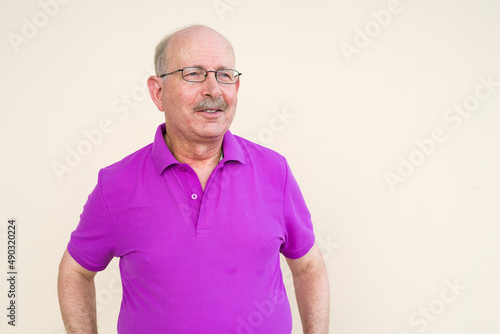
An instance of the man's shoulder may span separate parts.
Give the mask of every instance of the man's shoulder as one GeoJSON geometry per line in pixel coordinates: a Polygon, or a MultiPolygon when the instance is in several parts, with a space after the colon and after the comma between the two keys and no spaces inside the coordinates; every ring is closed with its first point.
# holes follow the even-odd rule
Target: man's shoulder
{"type": "Polygon", "coordinates": [[[245,158],[245,165],[247,168],[252,169],[264,179],[273,180],[272,183],[279,183],[278,180],[286,180],[288,172],[288,164],[284,156],[276,151],[251,141],[235,135],[235,137],[242,151],[245,158]]]}
{"type": "Polygon", "coordinates": [[[279,153],[269,148],[256,143],[244,138],[237,135],[233,135],[242,149],[245,155],[255,161],[256,159],[260,160],[264,160],[266,162],[270,162],[283,163],[284,157],[279,153]]]}
{"type": "Polygon", "coordinates": [[[126,156],[120,160],[112,164],[101,169],[101,173],[114,178],[119,177],[127,177],[131,174],[135,174],[144,167],[145,164],[152,163],[151,154],[153,142],[145,146],[126,156]]]}

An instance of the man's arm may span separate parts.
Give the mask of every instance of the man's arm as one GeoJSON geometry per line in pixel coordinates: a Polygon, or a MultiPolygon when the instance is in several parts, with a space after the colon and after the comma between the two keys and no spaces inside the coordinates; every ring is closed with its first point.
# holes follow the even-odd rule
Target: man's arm
{"type": "Polygon", "coordinates": [[[298,259],[286,259],[292,273],[293,277],[296,297],[304,334],[326,334],[329,330],[329,310],[330,302],[329,283],[326,269],[322,255],[316,243],[307,254],[298,259]]]}
{"type": "Polygon", "coordinates": [[[94,277],[97,272],[88,271],[75,261],[66,249],[59,267],[58,288],[59,302],[64,323],[68,334],[97,334],[96,307],[96,303],[94,277]]]}

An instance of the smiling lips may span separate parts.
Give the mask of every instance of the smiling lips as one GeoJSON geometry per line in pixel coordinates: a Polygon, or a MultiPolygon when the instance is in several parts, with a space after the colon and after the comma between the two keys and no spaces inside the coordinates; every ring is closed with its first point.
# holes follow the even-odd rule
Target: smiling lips
{"type": "Polygon", "coordinates": [[[216,113],[214,112],[223,111],[220,109],[206,109],[204,110],[199,110],[199,112],[216,113]]]}

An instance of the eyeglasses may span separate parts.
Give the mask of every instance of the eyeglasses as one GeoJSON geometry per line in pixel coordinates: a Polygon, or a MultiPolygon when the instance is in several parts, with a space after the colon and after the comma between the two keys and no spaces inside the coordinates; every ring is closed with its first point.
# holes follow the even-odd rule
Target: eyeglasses
{"type": "Polygon", "coordinates": [[[182,77],[185,81],[192,82],[201,82],[205,81],[207,77],[209,72],[214,72],[216,80],[220,83],[225,84],[235,84],[239,81],[239,77],[243,74],[235,70],[229,69],[221,69],[214,71],[209,71],[199,67],[187,67],[169,73],[163,74],[159,76],[161,78],[178,72],[182,72],[182,77]]]}

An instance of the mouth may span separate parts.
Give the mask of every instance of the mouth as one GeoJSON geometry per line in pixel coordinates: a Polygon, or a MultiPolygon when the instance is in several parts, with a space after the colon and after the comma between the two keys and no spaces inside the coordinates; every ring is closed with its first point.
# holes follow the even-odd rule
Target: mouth
{"type": "Polygon", "coordinates": [[[223,112],[222,111],[221,109],[205,109],[201,110],[198,110],[198,112],[203,112],[207,113],[212,114],[219,112],[223,112]]]}

